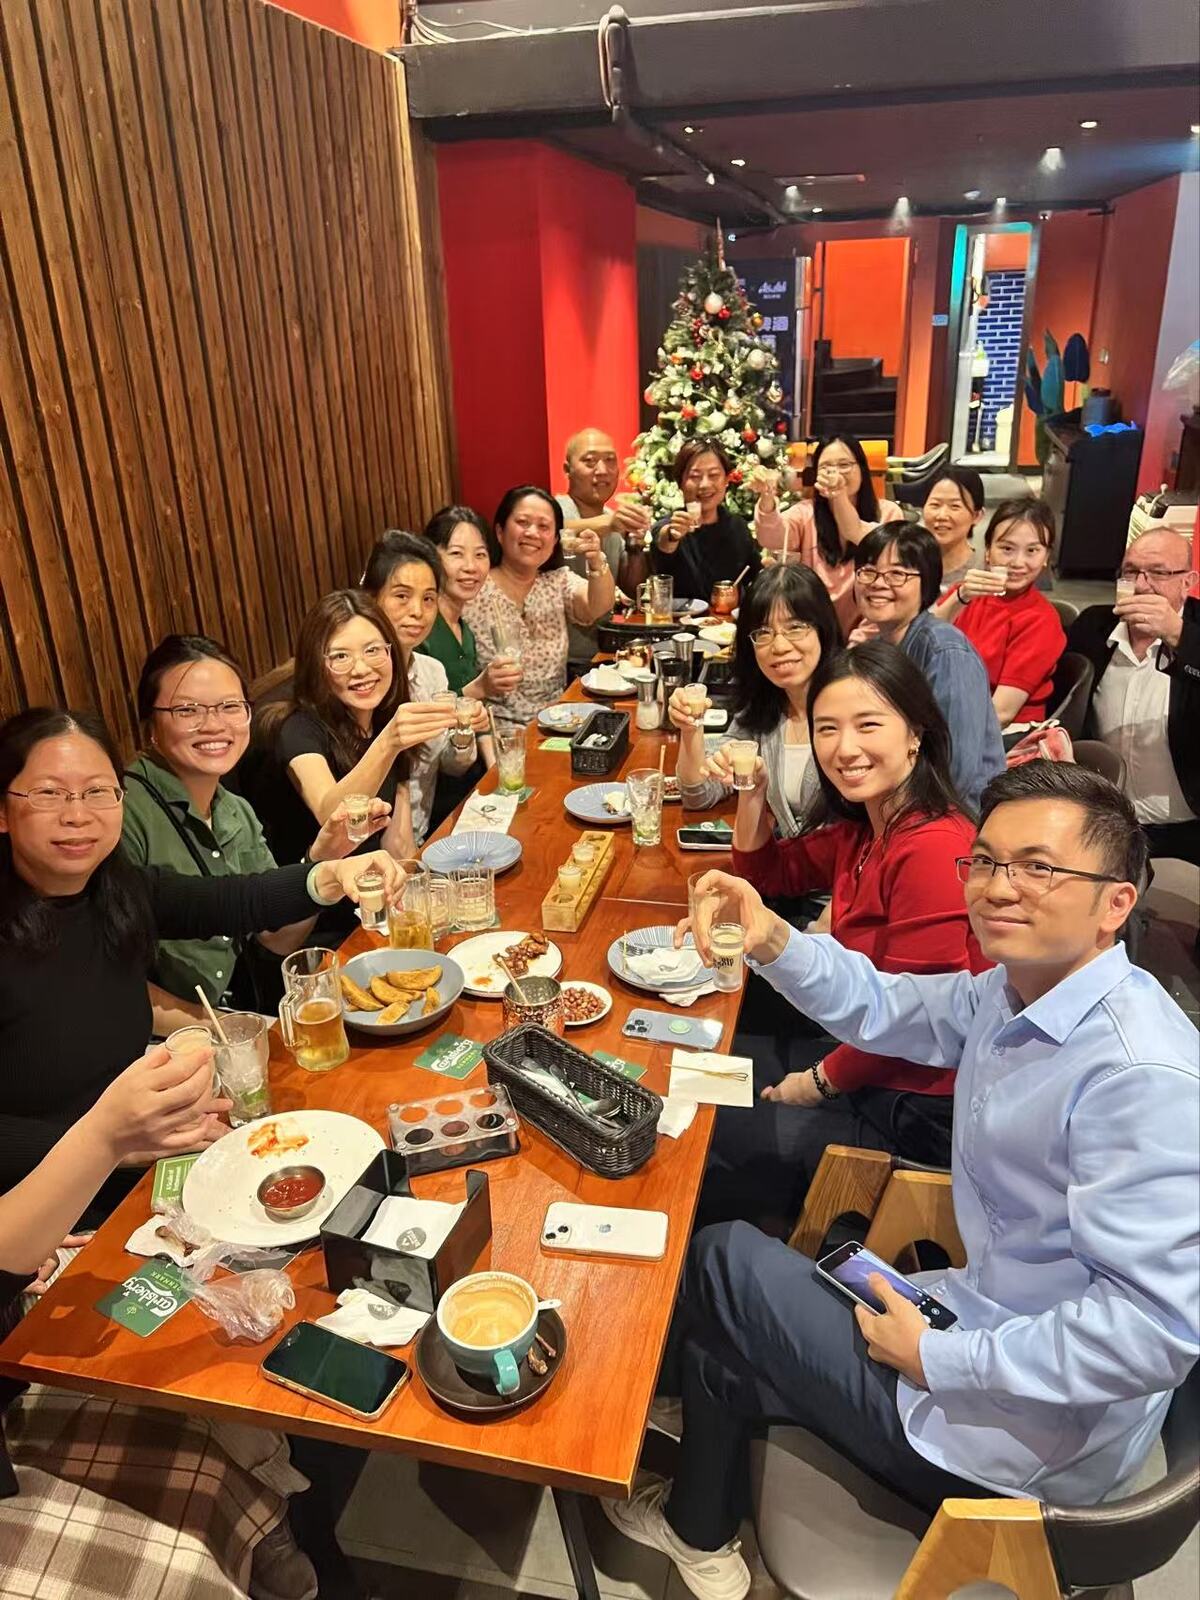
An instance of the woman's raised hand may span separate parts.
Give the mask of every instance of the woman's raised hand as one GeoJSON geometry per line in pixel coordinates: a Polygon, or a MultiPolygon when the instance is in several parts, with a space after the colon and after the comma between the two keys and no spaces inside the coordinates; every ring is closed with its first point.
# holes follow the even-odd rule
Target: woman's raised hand
{"type": "Polygon", "coordinates": [[[147,1162],[159,1156],[198,1149],[228,1130],[216,1120],[217,1114],[228,1109],[232,1102],[214,1097],[212,1049],[208,1047],[187,1055],[171,1056],[163,1045],[154,1045],[122,1072],[102,1094],[84,1118],[112,1156],[114,1166],[140,1156],[147,1162]]]}
{"type": "Polygon", "coordinates": [[[1004,594],[1006,587],[1006,576],[987,568],[971,568],[964,576],[958,586],[958,598],[964,603],[974,598],[1004,594]]]}
{"type": "MultiPolygon", "coordinates": [[[[363,840],[350,838],[347,805],[341,801],[322,826],[309,852],[309,860],[313,862],[336,859],[350,855],[363,840]]],[[[377,797],[371,797],[369,804],[366,837],[385,828],[390,820],[392,809],[390,804],[377,797]]]]}
{"type": "MultiPolygon", "coordinates": [[[[705,762],[704,775],[716,779],[729,788],[733,785],[734,777],[732,754],[732,746],[735,741],[727,741],[709,754],[705,762]]],[[[755,788],[751,791],[741,791],[741,793],[764,793],[767,786],[767,771],[764,761],[756,756],[753,776],[755,788]]]]}
{"type": "Polygon", "coordinates": [[[773,959],[782,949],[791,931],[790,926],[767,908],[757,890],[744,879],[729,873],[716,870],[702,875],[691,894],[692,914],[677,924],[674,938],[675,948],[681,948],[689,930],[699,953],[706,965],[712,960],[711,930],[718,922],[737,922],[745,931],[745,951],[757,959],[773,959]]]}
{"type": "Polygon", "coordinates": [[[416,747],[456,725],[456,711],[454,706],[431,702],[405,702],[398,707],[389,725],[389,729],[395,748],[400,751],[416,747]]]}
{"type": "Polygon", "coordinates": [[[686,687],[679,687],[674,690],[668,702],[667,711],[671,724],[683,732],[695,730],[702,731],[704,714],[712,705],[706,694],[697,711],[686,687]]]}
{"type": "Polygon", "coordinates": [[[498,657],[491,661],[477,680],[481,684],[485,699],[504,700],[516,690],[522,682],[524,674],[522,662],[511,657],[498,657]]]}

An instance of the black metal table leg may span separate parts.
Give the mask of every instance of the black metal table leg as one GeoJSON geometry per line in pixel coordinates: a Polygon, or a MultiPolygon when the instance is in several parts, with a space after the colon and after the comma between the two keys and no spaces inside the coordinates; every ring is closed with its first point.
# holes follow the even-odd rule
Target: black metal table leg
{"type": "Polygon", "coordinates": [[[552,1492],[579,1600],[601,1600],[600,1593],[582,1514],[582,1496],[576,1492],[555,1487],[552,1492]]]}

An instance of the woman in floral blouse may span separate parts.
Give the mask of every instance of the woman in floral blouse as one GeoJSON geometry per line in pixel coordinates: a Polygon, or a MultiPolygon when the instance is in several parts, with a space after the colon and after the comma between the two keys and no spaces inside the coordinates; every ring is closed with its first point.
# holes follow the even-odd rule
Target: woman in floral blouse
{"type": "Polygon", "coordinates": [[[587,578],[566,570],[561,544],[562,510],[546,490],[528,484],[509,489],[499,504],[488,543],[491,571],[481,590],[462,613],[476,637],[481,669],[497,657],[518,655],[524,675],[518,688],[499,704],[508,719],[526,722],[557,700],[567,683],[568,617],[586,627],[614,606],[614,579],[595,532],[579,533],[577,552],[587,558],[587,578]]]}

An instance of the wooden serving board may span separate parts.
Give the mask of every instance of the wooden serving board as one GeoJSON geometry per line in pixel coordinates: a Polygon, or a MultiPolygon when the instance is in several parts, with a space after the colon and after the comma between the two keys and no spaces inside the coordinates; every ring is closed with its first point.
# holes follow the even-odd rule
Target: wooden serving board
{"type": "Polygon", "coordinates": [[[586,831],[581,839],[596,846],[597,855],[590,868],[585,870],[578,895],[570,899],[560,898],[556,876],[553,885],[542,901],[542,922],[544,931],[578,931],[592,906],[615,860],[616,835],[611,831],[602,832],[586,831]]]}

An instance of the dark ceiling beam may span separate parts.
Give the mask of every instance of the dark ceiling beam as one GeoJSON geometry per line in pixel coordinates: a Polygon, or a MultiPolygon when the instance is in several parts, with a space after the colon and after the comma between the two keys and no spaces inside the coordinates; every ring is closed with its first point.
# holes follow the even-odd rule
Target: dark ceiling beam
{"type": "MultiPolygon", "coordinates": [[[[639,113],[763,109],[767,103],[819,100],[827,104],[873,96],[916,97],[960,84],[989,95],[1007,87],[1033,93],[1100,82],[1119,85],[1187,82],[1200,59],[1194,0],[859,0],[824,0],[812,5],[773,6],[631,20],[630,33],[637,63],[639,113]]],[[[549,0],[531,5],[533,32],[405,47],[410,111],[421,120],[604,112],[595,26],[537,30],[539,20],[554,21],[549,0]]]]}

